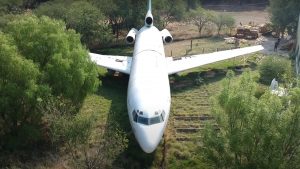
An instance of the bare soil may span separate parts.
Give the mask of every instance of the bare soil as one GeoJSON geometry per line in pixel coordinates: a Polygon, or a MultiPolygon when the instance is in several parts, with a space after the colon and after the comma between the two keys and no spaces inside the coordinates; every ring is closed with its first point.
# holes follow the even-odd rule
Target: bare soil
{"type": "MultiPolygon", "coordinates": [[[[175,22],[168,25],[167,29],[170,31],[174,38],[174,42],[165,46],[166,56],[184,56],[191,43],[191,39],[198,39],[208,34],[212,35],[216,35],[215,30],[211,30],[211,28],[204,29],[201,36],[200,35],[195,25],[189,24],[182,22],[175,22]]],[[[226,6],[222,9],[223,8],[212,9],[218,13],[222,13],[231,15],[235,18],[236,22],[236,26],[243,25],[247,25],[250,23],[253,25],[259,25],[270,22],[270,16],[267,10],[267,7],[252,7],[248,10],[243,7],[240,8],[236,6],[230,7],[226,6]]],[[[278,47],[278,51],[274,53],[274,45],[277,39],[270,37],[261,37],[265,40],[262,43],[265,49],[261,52],[264,54],[277,54],[285,56],[288,56],[288,51],[283,51],[279,50],[280,46],[278,47]]],[[[253,45],[257,42],[253,41],[247,42],[252,45],[253,45]]],[[[217,48],[221,44],[215,44],[217,48]]],[[[232,31],[232,36],[234,33],[232,31]]],[[[222,36],[227,36],[226,34],[222,36]]]]}

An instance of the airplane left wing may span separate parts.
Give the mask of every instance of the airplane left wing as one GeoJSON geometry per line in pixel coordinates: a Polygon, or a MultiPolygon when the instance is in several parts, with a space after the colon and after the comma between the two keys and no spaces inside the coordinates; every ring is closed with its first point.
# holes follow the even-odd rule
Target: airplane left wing
{"type": "Polygon", "coordinates": [[[211,63],[212,63],[223,60],[228,59],[242,55],[251,53],[259,51],[265,49],[260,45],[256,46],[248,47],[236,49],[223,51],[205,54],[194,55],[185,57],[182,57],[178,59],[166,58],[168,73],[169,75],[172,74],[182,71],[197,67],[211,63]]]}
{"type": "Polygon", "coordinates": [[[89,53],[89,55],[92,61],[96,63],[97,65],[105,67],[109,69],[111,69],[120,72],[128,74],[130,74],[131,65],[132,57],[122,56],[104,55],[97,54],[93,53],[89,53]]]}

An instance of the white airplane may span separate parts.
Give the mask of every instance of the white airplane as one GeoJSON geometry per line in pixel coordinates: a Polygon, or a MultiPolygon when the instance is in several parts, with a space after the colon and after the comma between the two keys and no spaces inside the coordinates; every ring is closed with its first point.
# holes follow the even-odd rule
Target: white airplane
{"type": "Polygon", "coordinates": [[[262,46],[256,46],[218,52],[207,54],[195,55],[174,60],[170,57],[165,57],[164,47],[163,44],[172,42],[173,38],[167,29],[160,31],[153,25],[153,17],[151,11],[151,0],[148,1],[148,11],[145,20],[145,24],[139,31],[133,28],[129,32],[126,38],[127,43],[135,43],[133,57],[123,56],[102,55],[91,53],[89,54],[92,61],[103,67],[130,75],[128,87],[127,104],[129,119],[135,136],[140,146],[144,152],[149,153],[154,151],[162,138],[169,116],[171,100],[169,80],[168,75],[196,67],[223,60],[250,53],[264,49],[262,46]]]}

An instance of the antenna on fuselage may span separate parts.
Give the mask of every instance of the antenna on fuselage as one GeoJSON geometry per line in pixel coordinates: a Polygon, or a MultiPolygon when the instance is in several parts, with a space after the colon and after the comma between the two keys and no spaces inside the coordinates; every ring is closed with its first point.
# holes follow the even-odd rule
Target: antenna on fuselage
{"type": "Polygon", "coordinates": [[[145,24],[148,28],[149,27],[153,25],[153,16],[151,10],[152,12],[152,4],[151,0],[149,0],[148,3],[148,9],[145,19],[145,24]]]}

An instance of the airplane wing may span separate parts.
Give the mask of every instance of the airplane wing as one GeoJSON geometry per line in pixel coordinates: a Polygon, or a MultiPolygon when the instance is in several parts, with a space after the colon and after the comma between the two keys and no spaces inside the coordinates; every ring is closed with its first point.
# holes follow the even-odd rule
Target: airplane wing
{"type": "Polygon", "coordinates": [[[111,69],[120,72],[128,74],[130,74],[131,65],[132,57],[122,56],[104,55],[97,54],[93,53],[89,53],[89,55],[92,61],[96,63],[97,65],[105,67],[109,69],[111,69]]]}
{"type": "Polygon", "coordinates": [[[166,60],[167,64],[168,74],[173,74],[182,71],[197,67],[211,63],[213,63],[219,61],[224,60],[242,55],[243,55],[259,51],[265,49],[260,45],[256,46],[248,47],[236,49],[223,51],[205,54],[194,55],[185,57],[182,57],[178,59],[167,58],[166,60]]]}

